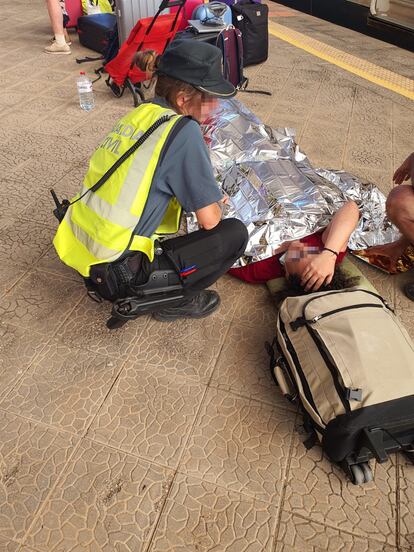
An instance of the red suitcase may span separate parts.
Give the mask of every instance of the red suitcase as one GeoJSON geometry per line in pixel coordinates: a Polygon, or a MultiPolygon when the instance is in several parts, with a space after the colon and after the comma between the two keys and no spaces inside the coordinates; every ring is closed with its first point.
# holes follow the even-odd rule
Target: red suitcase
{"type": "Polygon", "coordinates": [[[66,28],[77,27],[78,22],[78,18],[82,16],[83,14],[82,8],[82,4],[81,0],[65,0],[65,6],[69,17],[69,21],[66,28]]]}
{"type": "MultiPolygon", "coordinates": [[[[182,11],[183,15],[178,31],[181,31],[188,27],[188,22],[192,17],[194,10],[200,5],[204,3],[204,0],[186,0],[182,11]]],[[[176,13],[179,7],[174,7],[170,9],[170,13],[176,13]]]]}

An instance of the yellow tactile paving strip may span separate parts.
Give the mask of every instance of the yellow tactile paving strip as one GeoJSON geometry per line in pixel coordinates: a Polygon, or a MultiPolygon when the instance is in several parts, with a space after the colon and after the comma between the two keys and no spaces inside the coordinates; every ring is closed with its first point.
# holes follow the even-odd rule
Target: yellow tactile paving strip
{"type": "Polygon", "coordinates": [[[269,30],[270,34],[293,45],[342,68],[367,80],[390,90],[408,98],[414,101],[414,80],[410,79],[367,61],[333,47],[275,22],[269,20],[269,30]]]}

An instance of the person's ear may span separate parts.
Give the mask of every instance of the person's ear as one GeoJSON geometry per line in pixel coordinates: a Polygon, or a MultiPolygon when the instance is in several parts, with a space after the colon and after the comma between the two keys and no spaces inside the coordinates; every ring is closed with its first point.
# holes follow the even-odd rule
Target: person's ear
{"type": "Polygon", "coordinates": [[[185,97],[183,93],[179,92],[177,95],[175,103],[176,103],[177,107],[181,110],[186,102],[186,101],[185,97]]]}

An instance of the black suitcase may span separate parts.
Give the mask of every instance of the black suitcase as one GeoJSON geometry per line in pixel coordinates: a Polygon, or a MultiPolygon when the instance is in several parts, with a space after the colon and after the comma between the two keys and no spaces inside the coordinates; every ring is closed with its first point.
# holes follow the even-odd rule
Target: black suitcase
{"type": "Polygon", "coordinates": [[[238,3],[231,6],[232,11],[233,25],[241,31],[243,44],[243,61],[245,66],[261,63],[267,60],[268,56],[268,6],[265,4],[260,4],[252,2],[246,3],[238,3]]]}
{"type": "Polygon", "coordinates": [[[177,33],[174,38],[174,41],[184,39],[192,39],[209,43],[213,45],[216,45],[218,37],[220,33],[219,31],[216,31],[204,33],[198,33],[193,27],[189,27],[184,30],[177,33]]]}
{"type": "Polygon", "coordinates": [[[116,16],[111,13],[103,13],[99,14],[82,16],[78,19],[78,31],[80,43],[84,46],[101,54],[105,53],[109,44],[117,30],[117,23],[116,16]]]}

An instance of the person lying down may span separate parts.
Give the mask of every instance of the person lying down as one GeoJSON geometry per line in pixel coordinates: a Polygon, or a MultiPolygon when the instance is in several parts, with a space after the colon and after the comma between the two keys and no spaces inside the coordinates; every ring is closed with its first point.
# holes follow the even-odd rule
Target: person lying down
{"type": "MultiPolygon", "coordinates": [[[[269,280],[280,277],[285,276],[291,288],[300,288],[306,291],[317,291],[323,289],[337,289],[339,284],[336,277],[337,267],[345,257],[350,237],[358,225],[359,217],[359,209],[354,201],[348,201],[336,212],[328,226],[323,230],[301,239],[284,243],[275,251],[275,255],[267,259],[243,267],[230,269],[229,273],[236,278],[251,283],[264,283],[269,280]]],[[[349,287],[342,283],[339,287],[349,287]]]]}

